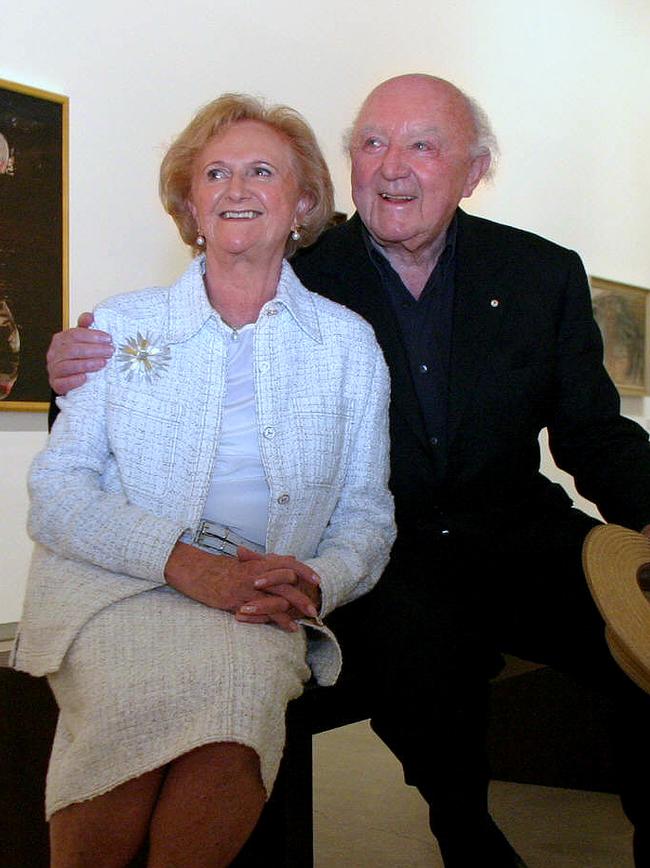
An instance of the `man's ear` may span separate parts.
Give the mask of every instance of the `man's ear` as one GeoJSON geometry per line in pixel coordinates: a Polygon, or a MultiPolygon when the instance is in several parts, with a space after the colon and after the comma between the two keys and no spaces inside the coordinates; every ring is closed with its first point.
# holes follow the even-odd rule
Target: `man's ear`
{"type": "Polygon", "coordinates": [[[472,159],[463,190],[463,198],[471,196],[474,190],[489,170],[491,163],[491,155],[488,150],[487,152],[479,154],[472,159]]]}

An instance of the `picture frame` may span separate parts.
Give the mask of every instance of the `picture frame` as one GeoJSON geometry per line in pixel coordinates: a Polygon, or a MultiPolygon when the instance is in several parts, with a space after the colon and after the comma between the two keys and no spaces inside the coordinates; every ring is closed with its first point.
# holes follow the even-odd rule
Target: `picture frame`
{"type": "Polygon", "coordinates": [[[605,367],[621,395],[647,395],[650,390],[650,371],[648,289],[625,284],[597,277],[590,277],[590,281],[594,314],[603,338],[605,367]]]}
{"type": "Polygon", "coordinates": [[[50,396],[45,356],[52,334],[68,326],[68,97],[0,78],[0,410],[47,411],[50,396]]]}

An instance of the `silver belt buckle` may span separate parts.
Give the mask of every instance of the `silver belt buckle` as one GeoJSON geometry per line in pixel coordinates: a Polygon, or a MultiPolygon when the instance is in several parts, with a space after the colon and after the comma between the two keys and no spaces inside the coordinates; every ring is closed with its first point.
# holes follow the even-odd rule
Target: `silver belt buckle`
{"type": "Polygon", "coordinates": [[[224,535],[217,534],[210,530],[212,522],[203,521],[197,529],[193,541],[196,545],[205,549],[230,557],[236,558],[238,545],[228,538],[230,528],[224,527],[224,535]]]}

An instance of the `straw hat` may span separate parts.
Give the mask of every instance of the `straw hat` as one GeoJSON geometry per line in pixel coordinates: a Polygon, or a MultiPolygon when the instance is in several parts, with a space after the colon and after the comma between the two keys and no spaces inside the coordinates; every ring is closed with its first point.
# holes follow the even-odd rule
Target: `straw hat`
{"type": "Polygon", "coordinates": [[[585,539],[583,550],[583,568],[593,597],[606,623],[606,638],[613,657],[630,678],[650,694],[650,539],[641,534],[616,525],[603,525],[593,528],[585,539]]]}

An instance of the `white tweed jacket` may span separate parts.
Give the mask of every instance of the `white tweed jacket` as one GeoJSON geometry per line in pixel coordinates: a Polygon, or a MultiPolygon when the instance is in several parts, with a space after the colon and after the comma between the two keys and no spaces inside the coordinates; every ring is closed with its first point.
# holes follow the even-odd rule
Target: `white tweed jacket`
{"type": "MultiPolygon", "coordinates": [[[[219,437],[222,399],[225,389],[226,335],[206,295],[203,282],[204,260],[199,256],[175,284],[117,296],[101,304],[95,312],[96,326],[111,333],[117,351],[107,366],[59,401],[60,413],[45,449],[34,460],[29,481],[31,500],[28,531],[36,542],[13,665],[38,675],[56,671],[72,640],[86,621],[105,606],[164,582],[164,567],[174,545],[183,534],[195,530],[201,518],[219,437]],[[132,362],[123,348],[148,339],[146,357],[132,362]]],[[[386,366],[370,326],[356,314],[305,289],[285,261],[275,298],[265,305],[255,326],[254,373],[260,452],[271,495],[266,550],[291,555],[311,565],[321,578],[322,615],[369,590],[382,574],[394,538],[393,503],[388,488],[388,415],[389,381],[386,366]]],[[[309,650],[312,670],[321,683],[333,683],[341,663],[330,642],[316,641],[309,650]]]]}

